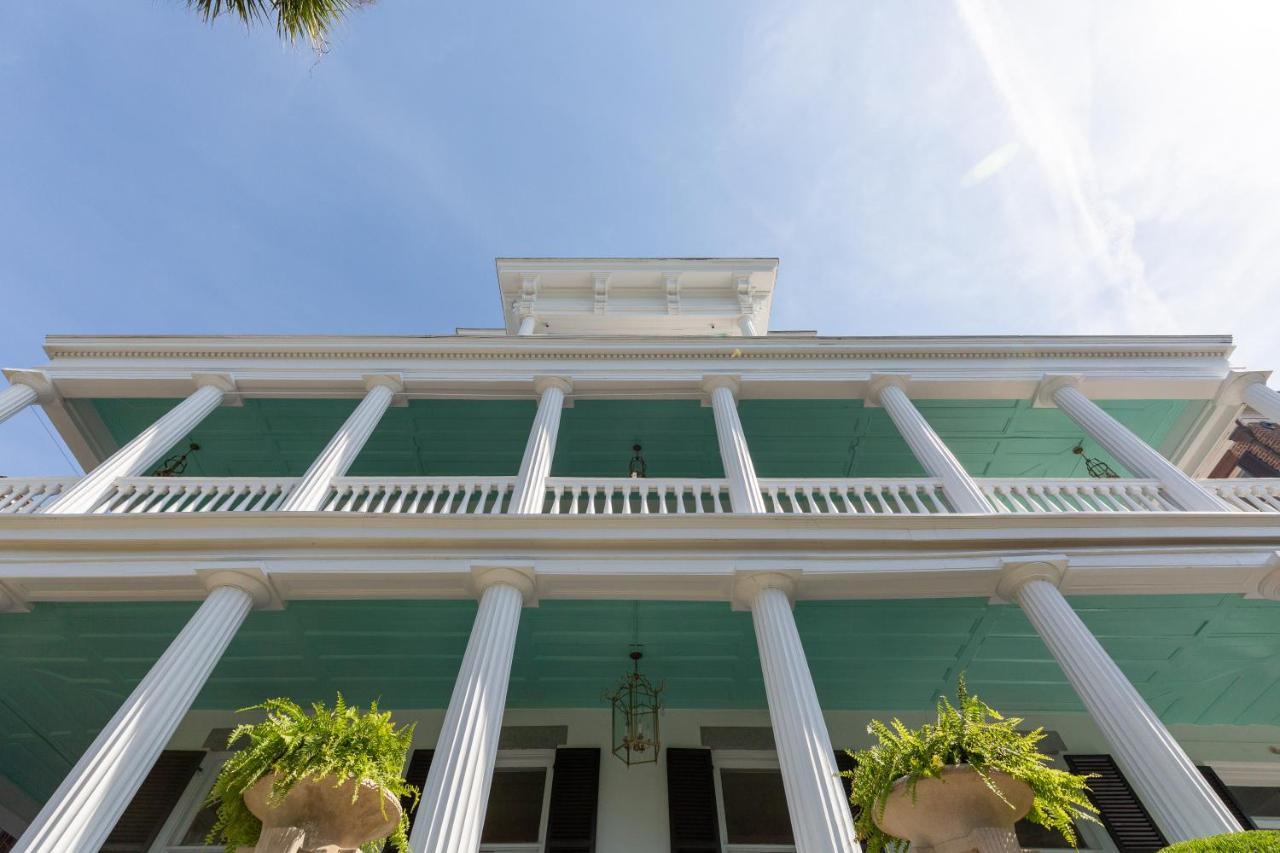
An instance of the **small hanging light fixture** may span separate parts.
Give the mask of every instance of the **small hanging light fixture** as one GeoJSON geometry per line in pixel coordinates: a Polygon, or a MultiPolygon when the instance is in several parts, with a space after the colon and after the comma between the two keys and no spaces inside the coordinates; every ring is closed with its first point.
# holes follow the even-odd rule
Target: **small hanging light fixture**
{"type": "Polygon", "coordinates": [[[655,685],[639,672],[639,662],[644,655],[636,649],[629,656],[633,663],[633,671],[625,673],[616,691],[603,697],[612,704],[613,754],[629,766],[657,762],[660,748],[659,719],[662,684],[655,685]]]}
{"type": "Polygon", "coordinates": [[[646,478],[647,465],[642,455],[642,446],[637,443],[632,448],[634,454],[629,463],[628,469],[630,478],[646,478]]]}
{"type": "Polygon", "coordinates": [[[1084,455],[1083,439],[1073,448],[1072,452],[1083,457],[1088,474],[1093,478],[1106,479],[1120,479],[1120,475],[1104,461],[1084,455]]]}
{"type": "Polygon", "coordinates": [[[152,475],[156,477],[173,477],[182,475],[187,468],[190,454],[200,449],[199,444],[192,442],[187,450],[180,454],[172,456],[164,460],[161,467],[152,475]]]}

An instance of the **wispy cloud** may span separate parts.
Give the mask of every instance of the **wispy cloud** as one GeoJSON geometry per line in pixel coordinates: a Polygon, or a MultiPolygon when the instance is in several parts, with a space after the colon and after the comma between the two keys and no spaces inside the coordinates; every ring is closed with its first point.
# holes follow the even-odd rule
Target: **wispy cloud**
{"type": "Polygon", "coordinates": [[[958,12],[982,58],[1023,144],[1031,152],[1052,192],[1053,199],[1064,219],[1072,225],[1082,250],[1110,285],[1116,298],[1115,306],[1129,323],[1139,323],[1150,331],[1176,331],[1179,326],[1172,312],[1148,281],[1145,261],[1134,244],[1135,219],[1116,199],[1107,196],[1100,188],[1094,161],[1086,137],[1065,111],[1060,109],[1040,81],[1039,68],[1025,57],[1000,7],[989,0],[957,0],[958,12]]]}

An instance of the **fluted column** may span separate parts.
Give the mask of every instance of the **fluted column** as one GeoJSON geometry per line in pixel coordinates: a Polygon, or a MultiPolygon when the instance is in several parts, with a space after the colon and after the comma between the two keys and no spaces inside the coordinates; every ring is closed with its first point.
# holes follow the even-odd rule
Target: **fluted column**
{"type": "Polygon", "coordinates": [[[751,609],[770,715],[797,853],[851,853],[858,849],[847,799],[834,760],[834,753],[793,616],[790,596],[794,582],[785,575],[766,574],[747,576],[739,582],[735,598],[751,609]]]}
{"type": "Polygon", "coordinates": [[[520,336],[530,336],[534,334],[536,323],[536,318],[531,315],[526,315],[521,318],[517,333],[520,336]]]}
{"type": "Polygon", "coordinates": [[[205,384],[163,416],[117,452],[74,484],[56,501],[40,512],[53,514],[86,513],[92,511],[118,478],[142,475],[222,402],[226,388],[214,380],[205,384]]]}
{"type": "Polygon", "coordinates": [[[534,588],[530,576],[511,569],[493,569],[478,575],[477,583],[481,590],[479,607],[436,747],[410,840],[413,853],[475,853],[479,848],[499,739],[521,609],[534,588]]]}
{"type": "Polygon", "coordinates": [[[1268,419],[1275,422],[1280,422],[1280,392],[1270,388],[1262,380],[1245,386],[1243,393],[1243,401],[1268,419]]]}
{"type": "Polygon", "coordinates": [[[1138,477],[1158,480],[1169,497],[1183,509],[1191,511],[1231,511],[1231,507],[1204,489],[1190,477],[1083,394],[1069,377],[1048,380],[1039,396],[1049,398],[1094,440],[1130,471],[1138,477]]]}
{"type": "Polygon", "coordinates": [[[738,392],[738,383],[734,378],[726,376],[711,376],[704,379],[703,387],[709,394],[715,422],[719,450],[729,489],[733,513],[765,513],[766,508],[737,409],[735,399],[738,392]]]}
{"type": "Polygon", "coordinates": [[[1002,597],[1016,600],[1047,646],[1107,742],[1118,765],[1171,843],[1241,829],[1237,822],[1157,716],[1073,610],[1058,588],[1061,566],[1046,562],[1007,563],[999,591],[1002,597]]]}
{"type": "Polygon", "coordinates": [[[759,334],[755,321],[752,315],[744,314],[739,319],[740,328],[743,336],[752,337],[758,336],[759,334]]]}
{"type": "Polygon", "coordinates": [[[271,601],[265,583],[238,573],[215,573],[208,577],[211,593],[86,751],[17,842],[16,853],[54,853],[99,850],[146,777],[253,605],[271,601]]]}
{"type": "Polygon", "coordinates": [[[558,377],[538,377],[535,381],[535,389],[539,394],[538,406],[508,510],[512,514],[538,514],[542,512],[546,491],[545,484],[553,461],[561,416],[566,394],[573,388],[568,380],[558,377]]]}
{"type": "Polygon", "coordinates": [[[316,511],[322,508],[334,478],[345,474],[362,449],[392,401],[397,383],[390,381],[372,381],[367,394],[333,437],[280,507],[284,511],[316,511]]]}
{"type": "Polygon", "coordinates": [[[889,415],[895,426],[929,476],[941,480],[944,491],[952,504],[960,513],[985,514],[994,512],[978,485],[913,404],[897,377],[882,377],[872,381],[868,395],[869,402],[880,404],[889,415]]]}
{"type": "Polygon", "coordinates": [[[13,383],[0,392],[0,423],[6,420],[24,409],[38,399],[38,392],[30,386],[22,383],[13,383]]]}

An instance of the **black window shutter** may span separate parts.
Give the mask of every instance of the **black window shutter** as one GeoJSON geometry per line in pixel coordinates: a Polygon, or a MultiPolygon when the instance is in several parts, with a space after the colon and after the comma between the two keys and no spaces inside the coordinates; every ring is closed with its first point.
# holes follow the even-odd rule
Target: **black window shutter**
{"type": "Polygon", "coordinates": [[[710,750],[695,748],[668,748],[666,752],[667,780],[671,853],[720,853],[719,822],[715,791],[714,772],[710,750]]]}
{"type": "Polygon", "coordinates": [[[557,749],[553,771],[545,853],[594,853],[596,844],[596,828],[601,752],[599,748],[570,748],[562,747],[557,749]]]}
{"type": "Polygon", "coordinates": [[[1197,766],[1199,770],[1211,787],[1239,822],[1243,829],[1248,830],[1258,829],[1255,824],[1242,808],[1227,786],[1210,766],[1197,766]]]}
{"type": "MultiPolygon", "coordinates": [[[[405,778],[408,783],[423,791],[433,756],[434,750],[429,749],[413,750],[405,774],[405,778]]],[[[410,831],[416,816],[417,807],[413,805],[412,797],[401,797],[401,807],[408,812],[410,831]]],[[[383,853],[394,853],[395,849],[389,841],[384,847],[383,853]]]]}
{"type": "Polygon", "coordinates": [[[160,755],[101,849],[102,853],[145,853],[153,843],[206,755],[203,751],[164,750],[160,755]]]}
{"type": "Polygon", "coordinates": [[[1090,799],[1099,810],[1102,823],[1121,853],[1154,853],[1167,845],[1166,840],[1110,755],[1090,755],[1068,754],[1063,757],[1073,773],[1098,775],[1089,781],[1090,799]]]}

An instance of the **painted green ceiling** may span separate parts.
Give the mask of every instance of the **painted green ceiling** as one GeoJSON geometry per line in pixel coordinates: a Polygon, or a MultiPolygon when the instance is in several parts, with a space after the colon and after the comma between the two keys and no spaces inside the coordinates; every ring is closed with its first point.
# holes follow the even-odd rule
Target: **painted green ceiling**
{"type": "MultiPolygon", "coordinates": [[[[923,473],[884,411],[853,400],[744,400],[739,410],[758,473],[764,477],[918,476],[923,473]]],[[[406,407],[389,409],[350,472],[360,475],[514,475],[518,469],[535,408],[533,401],[414,400],[406,407]]],[[[651,477],[722,477],[712,411],[691,400],[612,401],[583,399],[563,413],[553,474],[559,476],[626,476],[631,444],[641,442],[651,477]]],[[[248,400],[243,407],[216,409],[178,448],[193,440],[202,446],[188,472],[198,476],[299,476],[356,405],[352,400],[280,400],[248,400]]],[[[1070,452],[1083,433],[1057,408],[1035,409],[1024,401],[1000,400],[919,401],[920,410],[973,475],[981,476],[1084,476],[1082,460],[1070,452]]],[[[1158,449],[1168,453],[1189,430],[1205,403],[1180,400],[1109,401],[1099,404],[1158,449]]],[[[173,400],[100,399],[92,402],[117,443],[126,442],[178,402],[173,400]]],[[[1102,451],[1087,441],[1087,451],[1122,469],[1102,451]]]]}
{"type": "MultiPolygon", "coordinates": [[[[826,709],[923,710],[963,672],[983,698],[1009,713],[1028,714],[1082,710],[1057,666],[1018,608],[977,599],[801,602],[794,611],[821,702],[826,709]]],[[[249,617],[197,700],[196,708],[235,709],[281,693],[302,701],[332,697],[336,691],[359,703],[379,697],[386,708],[442,707],[447,703],[475,611],[475,603],[436,601],[294,602],[283,612],[256,612],[249,617]]],[[[40,799],[49,792],[194,611],[193,604],[41,604],[28,614],[6,614],[0,622],[0,771],[40,799]]],[[[646,647],[645,670],[666,683],[669,708],[764,708],[765,703],[750,616],[721,603],[547,601],[523,612],[508,701],[516,708],[603,707],[599,696],[620,676],[636,632],[646,647]]],[[[1280,604],[1231,596],[1168,596],[1160,597],[1076,597],[1071,603],[1162,718],[1171,723],[1280,725],[1280,604]]]]}

